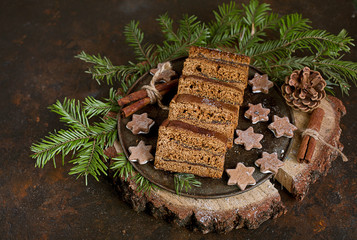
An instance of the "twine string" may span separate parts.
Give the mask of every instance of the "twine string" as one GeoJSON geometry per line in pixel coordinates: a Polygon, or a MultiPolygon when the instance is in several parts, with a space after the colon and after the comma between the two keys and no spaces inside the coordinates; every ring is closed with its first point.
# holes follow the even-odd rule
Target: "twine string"
{"type": "Polygon", "coordinates": [[[153,104],[157,102],[160,108],[164,110],[168,110],[170,108],[162,104],[161,99],[162,101],[162,96],[158,90],[156,89],[155,85],[158,80],[160,80],[159,78],[160,74],[167,70],[171,70],[172,68],[171,64],[170,62],[166,62],[162,64],[162,65],[154,75],[151,81],[150,81],[149,85],[145,85],[141,88],[144,89],[145,89],[150,99],[150,103],[153,104]]]}
{"type": "Polygon", "coordinates": [[[307,135],[308,136],[312,137],[317,140],[321,142],[322,144],[327,146],[335,151],[341,156],[343,161],[346,162],[348,161],[348,159],[346,155],[338,148],[332,145],[325,141],[321,135],[315,130],[311,129],[308,128],[303,131],[302,134],[303,137],[307,135]]]}

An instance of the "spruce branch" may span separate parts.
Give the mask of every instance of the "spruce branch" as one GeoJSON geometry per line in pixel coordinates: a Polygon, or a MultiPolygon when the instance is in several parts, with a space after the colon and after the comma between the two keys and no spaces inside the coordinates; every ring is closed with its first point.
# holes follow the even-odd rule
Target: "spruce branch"
{"type": "Polygon", "coordinates": [[[115,79],[118,71],[119,71],[119,67],[117,66],[113,66],[113,65],[109,59],[105,57],[101,57],[98,53],[98,56],[86,54],[83,50],[81,53],[74,57],[80,59],[88,63],[90,63],[94,65],[85,72],[91,74],[93,79],[95,79],[99,85],[100,85],[105,79],[108,85],[112,85],[113,83],[113,79],[115,79]]]}
{"type": "Polygon", "coordinates": [[[88,175],[92,175],[99,182],[98,176],[102,173],[107,176],[107,167],[104,162],[103,158],[106,160],[105,154],[103,152],[103,145],[97,143],[96,139],[93,140],[81,146],[80,150],[76,154],[75,158],[68,162],[75,164],[71,169],[69,173],[71,175],[77,175],[77,178],[84,176],[86,185],[88,184],[88,175]]]}
{"type": "Polygon", "coordinates": [[[98,175],[107,173],[107,166],[102,162],[106,160],[103,150],[106,144],[112,144],[117,138],[117,120],[111,118],[103,119],[90,125],[88,121],[89,115],[83,108],[79,101],[65,99],[62,103],[58,101],[49,108],[61,116],[61,121],[66,122],[69,129],[51,133],[39,142],[32,145],[30,150],[34,153],[30,156],[36,160],[35,167],[43,167],[50,160],[61,154],[63,158],[71,152],[74,157],[70,162],[74,164],[69,174],[77,174],[79,177],[84,175],[87,185],[87,176],[91,175],[98,180],[98,175]]]}
{"type": "Polygon", "coordinates": [[[118,176],[122,178],[124,177],[125,182],[128,178],[128,177],[132,176],[134,172],[131,164],[126,158],[123,153],[119,153],[117,157],[113,158],[112,157],[113,163],[109,168],[115,171],[114,176],[114,177],[118,176]]]}
{"type": "Polygon", "coordinates": [[[123,153],[119,153],[117,157],[113,158],[112,157],[113,163],[110,167],[111,169],[115,171],[114,176],[114,177],[118,176],[122,178],[126,181],[131,177],[133,177],[133,179],[138,187],[137,186],[137,191],[146,193],[150,194],[151,190],[154,189],[159,189],[156,185],[152,183],[140,174],[136,172],[135,173],[131,164],[126,158],[123,153]]]}
{"type": "Polygon", "coordinates": [[[241,35],[239,43],[236,49],[238,49],[238,53],[242,54],[246,54],[246,51],[257,43],[263,40],[262,37],[266,36],[265,30],[272,29],[276,24],[278,20],[278,14],[269,13],[271,10],[270,5],[265,3],[261,4],[256,0],[253,0],[247,5],[242,4],[244,10],[243,13],[242,23],[243,27],[242,35],[241,35]]]}
{"type": "Polygon", "coordinates": [[[119,66],[119,70],[117,74],[117,78],[120,79],[120,85],[123,91],[127,92],[129,88],[133,85],[138,78],[148,71],[151,67],[150,65],[143,63],[145,64],[140,63],[136,64],[132,62],[128,61],[128,65],[123,65],[119,66]]]}
{"type": "Polygon", "coordinates": [[[322,72],[324,75],[328,77],[329,81],[339,85],[342,92],[343,93],[348,95],[348,92],[350,88],[350,83],[349,85],[348,81],[352,81],[352,83],[356,85],[357,73],[357,63],[349,61],[344,61],[337,59],[325,59],[323,60],[314,62],[313,65],[314,63],[315,68],[322,72]]]}
{"type": "Polygon", "coordinates": [[[209,31],[205,24],[198,20],[197,16],[193,15],[189,16],[185,14],[181,20],[179,21],[180,25],[179,29],[178,30],[178,34],[184,41],[187,45],[204,45],[207,43],[207,39],[209,36],[209,31]]]}
{"type": "Polygon", "coordinates": [[[152,53],[155,46],[156,45],[150,44],[143,44],[144,34],[138,26],[139,26],[139,22],[137,21],[132,21],[127,25],[125,26],[124,30],[124,34],[129,45],[129,46],[133,47],[135,55],[136,55],[136,60],[139,62],[147,62],[148,66],[154,67],[155,57],[152,53]]]}
{"type": "Polygon", "coordinates": [[[337,36],[329,33],[323,30],[306,30],[308,31],[296,32],[290,35],[285,39],[281,40],[272,40],[256,45],[256,47],[250,49],[247,53],[250,57],[254,59],[261,58],[278,59],[282,57],[288,56],[297,51],[306,49],[312,52],[317,51],[324,47],[328,48],[330,52],[337,53],[341,51],[348,52],[350,49],[349,45],[352,45],[352,39],[345,36],[343,31],[337,36]]]}
{"type": "Polygon", "coordinates": [[[95,137],[95,138],[98,142],[99,143],[104,146],[107,145],[111,146],[117,138],[117,119],[116,119],[109,117],[105,118],[107,119],[102,119],[102,121],[93,123],[94,124],[90,126],[89,131],[90,135],[95,137]]]}
{"type": "Polygon", "coordinates": [[[84,109],[89,119],[93,117],[94,116],[105,116],[110,111],[114,112],[118,112],[120,108],[119,107],[117,101],[117,100],[121,97],[117,96],[117,92],[112,87],[109,91],[109,98],[105,98],[104,101],[102,101],[98,100],[93,97],[90,96],[86,98],[85,99],[83,103],[84,105],[84,109]]]}
{"type": "Polygon", "coordinates": [[[311,20],[307,19],[303,19],[301,14],[296,13],[294,14],[290,14],[282,17],[278,23],[279,27],[280,38],[282,39],[286,39],[289,35],[294,33],[295,32],[305,31],[312,28],[309,24],[311,20]]]}
{"type": "Polygon", "coordinates": [[[31,152],[35,152],[30,156],[36,160],[35,166],[43,168],[49,160],[54,159],[56,155],[61,154],[63,157],[67,155],[72,151],[75,151],[88,142],[92,138],[84,132],[77,130],[70,129],[66,130],[61,130],[57,132],[51,133],[39,142],[37,143],[33,143],[31,147],[31,152]]]}
{"type": "Polygon", "coordinates": [[[137,186],[138,186],[137,191],[140,192],[146,193],[150,194],[152,189],[159,189],[157,188],[159,187],[152,183],[139,173],[136,173],[134,180],[137,186]]]}
{"type": "MultiPolygon", "coordinates": [[[[192,45],[196,45],[201,46],[206,44],[209,37],[209,31],[205,24],[197,20],[197,17],[193,15],[193,16],[184,15],[182,19],[179,22],[179,26],[175,34],[177,37],[171,37],[163,41],[162,46],[157,45],[157,58],[159,62],[168,61],[178,57],[186,56],[188,51],[188,47],[192,45]]],[[[159,24],[163,26],[167,25],[168,20],[163,16],[158,18],[159,24]]],[[[161,28],[164,36],[169,32],[173,32],[172,27],[169,24],[169,28],[161,28]]],[[[172,33],[169,35],[171,36],[174,34],[172,33]]]]}
{"type": "Polygon", "coordinates": [[[59,120],[65,123],[73,129],[84,131],[87,131],[88,129],[89,124],[88,119],[84,111],[81,111],[81,107],[80,102],[74,99],[69,99],[65,98],[62,104],[59,100],[55,101],[57,102],[48,108],[53,112],[56,113],[61,116],[62,116],[59,120]]]}
{"type": "Polygon", "coordinates": [[[149,70],[151,66],[147,64],[143,64],[141,63],[137,64],[130,62],[126,65],[114,66],[109,59],[105,57],[103,59],[100,55],[96,56],[87,54],[83,51],[75,57],[80,59],[86,62],[93,64],[86,72],[92,75],[92,78],[96,80],[100,85],[105,78],[108,85],[112,85],[114,81],[119,81],[121,88],[125,93],[130,87],[137,79],[140,76],[149,70]]]}
{"type": "Polygon", "coordinates": [[[269,5],[269,4],[264,3],[260,4],[258,0],[253,0],[247,5],[242,4],[244,11],[243,22],[247,27],[248,29],[247,34],[251,36],[252,37],[257,33],[257,29],[267,24],[267,17],[271,9],[269,5]]]}
{"type": "Polygon", "coordinates": [[[217,47],[223,45],[227,46],[231,46],[240,36],[241,25],[241,21],[242,16],[241,15],[242,11],[236,6],[235,2],[231,2],[228,4],[223,3],[221,6],[218,6],[218,11],[213,11],[214,16],[216,21],[211,21],[208,26],[210,33],[210,38],[208,44],[213,47],[217,47]]]}
{"type": "Polygon", "coordinates": [[[161,27],[161,30],[164,35],[165,39],[169,42],[181,42],[181,37],[180,39],[175,31],[174,32],[173,26],[173,22],[172,18],[169,17],[167,13],[161,15],[156,19],[161,27]]]}
{"type": "Polygon", "coordinates": [[[85,98],[84,103],[84,108],[87,112],[88,114],[88,118],[92,118],[93,116],[104,115],[104,116],[110,111],[113,109],[111,102],[105,102],[98,100],[93,97],[89,96],[90,97],[85,98]]]}
{"type": "Polygon", "coordinates": [[[175,190],[177,195],[180,195],[184,187],[185,189],[186,190],[184,191],[189,192],[187,191],[193,187],[190,186],[201,187],[201,182],[197,180],[193,174],[181,173],[176,173],[174,176],[174,180],[175,190]]]}
{"type": "Polygon", "coordinates": [[[260,61],[256,63],[256,66],[263,70],[275,81],[279,82],[283,82],[286,76],[289,76],[292,71],[296,69],[301,69],[306,66],[313,66],[314,56],[309,56],[299,57],[294,56],[290,57],[282,58],[272,64],[272,63],[264,61],[260,61]]]}

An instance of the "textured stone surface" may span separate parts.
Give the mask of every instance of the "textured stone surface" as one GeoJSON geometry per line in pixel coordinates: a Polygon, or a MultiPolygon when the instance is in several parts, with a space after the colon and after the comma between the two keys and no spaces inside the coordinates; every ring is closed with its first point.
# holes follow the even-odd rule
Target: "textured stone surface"
{"type": "MultiPolygon", "coordinates": [[[[47,107],[58,99],[62,100],[66,97],[82,99],[89,95],[99,98],[107,97],[108,91],[104,84],[100,88],[85,71],[88,65],[72,57],[84,49],[87,53],[105,55],[115,64],[124,64],[134,59],[133,51],[125,43],[122,32],[124,25],[133,19],[139,20],[145,34],[145,39],[151,42],[160,42],[161,36],[155,18],[166,11],[177,21],[184,13],[195,14],[204,21],[212,20],[211,10],[224,1],[208,0],[204,2],[188,0],[174,1],[115,0],[111,1],[46,1],[42,0],[22,1],[2,0],[0,4],[0,122],[2,126],[0,132],[0,235],[2,239],[185,239],[217,239],[217,234],[202,235],[155,218],[145,213],[138,214],[127,204],[118,198],[118,194],[104,177],[99,183],[90,178],[86,187],[83,180],[68,175],[71,163],[62,167],[60,158],[55,170],[51,163],[43,169],[35,169],[33,160],[29,158],[31,143],[43,137],[50,131],[63,128],[56,115],[48,111],[47,107]]],[[[303,201],[298,202],[282,190],[281,195],[288,210],[287,214],[275,220],[265,222],[256,230],[241,229],[232,231],[222,236],[228,239],[354,239],[357,233],[356,227],[357,157],[355,149],[357,142],[357,88],[353,86],[349,96],[337,94],[346,107],[348,113],[342,120],[342,131],[341,142],[350,161],[344,164],[340,158],[333,162],[328,174],[311,186],[303,201]]],[[[275,12],[282,14],[297,12],[312,20],[314,26],[337,34],[343,27],[357,40],[357,18],[351,18],[354,10],[351,0],[313,0],[309,1],[299,0],[294,1],[268,0],[275,12]]],[[[346,59],[357,61],[357,49],[353,48],[346,59]]]]}

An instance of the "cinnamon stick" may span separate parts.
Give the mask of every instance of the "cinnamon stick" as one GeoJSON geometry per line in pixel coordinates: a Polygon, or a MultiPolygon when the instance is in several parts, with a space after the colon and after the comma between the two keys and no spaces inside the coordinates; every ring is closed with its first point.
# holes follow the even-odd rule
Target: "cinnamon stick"
{"type": "MultiPolygon", "coordinates": [[[[149,104],[150,104],[150,99],[149,97],[145,97],[135,102],[130,105],[127,106],[122,109],[122,114],[124,118],[131,116],[131,115],[144,107],[149,104]]],[[[162,95],[164,95],[172,89],[167,88],[159,92],[162,95]]]]}
{"type": "Polygon", "coordinates": [[[304,163],[304,160],[307,150],[309,142],[311,137],[309,136],[304,136],[300,145],[299,152],[298,150],[297,158],[298,162],[302,163],[303,161],[304,163]]]}
{"type": "Polygon", "coordinates": [[[110,117],[111,118],[115,118],[113,119],[117,118],[117,114],[119,114],[117,112],[109,111],[104,117],[104,119],[108,119],[110,117]]]}
{"type": "MultiPolygon", "coordinates": [[[[297,157],[297,158],[299,162],[303,162],[310,163],[316,146],[316,139],[310,136],[306,135],[305,135],[302,140],[297,157]]],[[[323,118],[325,113],[323,109],[321,108],[317,108],[312,112],[307,128],[318,132],[320,130],[323,118]]]]}
{"type": "MultiPolygon", "coordinates": [[[[118,102],[119,106],[123,106],[130,103],[147,97],[147,91],[144,89],[142,89],[132,93],[118,100],[118,102]]],[[[155,86],[156,88],[159,92],[162,91],[166,89],[171,89],[176,86],[177,86],[178,82],[178,79],[175,79],[168,82],[160,84],[158,84],[155,86]]]]}

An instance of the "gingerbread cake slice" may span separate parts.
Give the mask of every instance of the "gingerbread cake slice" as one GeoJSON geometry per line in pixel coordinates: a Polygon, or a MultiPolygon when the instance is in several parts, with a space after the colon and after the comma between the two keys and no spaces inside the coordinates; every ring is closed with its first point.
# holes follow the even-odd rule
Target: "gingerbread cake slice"
{"type": "Polygon", "coordinates": [[[188,94],[180,94],[175,96],[172,100],[170,104],[170,108],[168,118],[170,120],[179,120],[203,128],[221,133],[228,138],[228,146],[229,148],[233,146],[234,131],[238,123],[238,110],[235,106],[221,102],[188,94]]]}
{"type": "Polygon", "coordinates": [[[249,65],[250,63],[250,59],[248,56],[236,54],[229,52],[219,51],[221,50],[216,49],[204,48],[206,47],[191,46],[189,52],[189,57],[191,58],[195,57],[221,61],[223,62],[227,62],[232,64],[249,65]]]}
{"type": "Polygon", "coordinates": [[[190,75],[203,76],[208,78],[215,79],[219,81],[228,83],[242,90],[246,89],[248,77],[248,66],[240,65],[235,65],[228,63],[216,60],[211,60],[203,58],[192,58],[190,57],[185,60],[183,69],[182,74],[185,75],[190,75]]]}
{"type": "Polygon", "coordinates": [[[165,120],[159,128],[159,134],[155,157],[155,168],[168,171],[174,172],[189,173],[204,177],[220,178],[223,172],[225,155],[227,147],[227,137],[220,133],[203,128],[180,121],[176,120],[165,120]]]}
{"type": "Polygon", "coordinates": [[[215,79],[219,81],[228,83],[242,90],[246,88],[248,79],[248,75],[250,59],[248,56],[240,55],[232,53],[219,51],[219,50],[200,47],[192,46],[189,51],[189,56],[185,61],[183,70],[182,75],[190,75],[203,76],[208,78],[215,79]]]}
{"type": "Polygon", "coordinates": [[[181,76],[179,80],[178,89],[178,94],[189,94],[214,100],[238,106],[240,106],[243,102],[244,91],[241,89],[231,85],[231,84],[223,82],[213,79],[192,75],[187,76],[181,76]]]}

